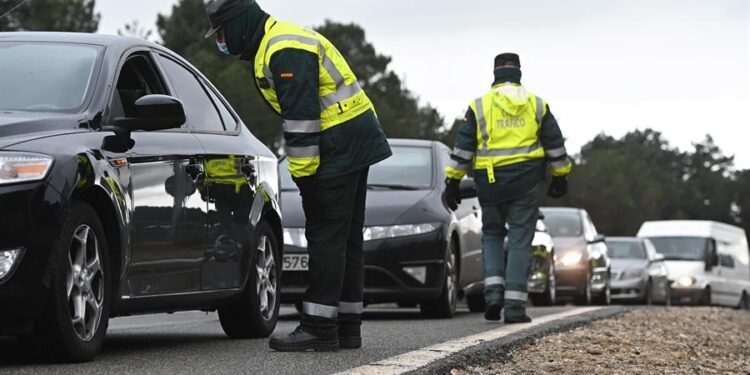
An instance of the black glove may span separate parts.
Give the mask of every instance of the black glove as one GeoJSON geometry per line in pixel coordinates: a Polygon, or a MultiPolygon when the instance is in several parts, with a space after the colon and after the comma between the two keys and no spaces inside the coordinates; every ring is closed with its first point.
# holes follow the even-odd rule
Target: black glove
{"type": "Polygon", "coordinates": [[[315,176],[307,176],[298,178],[293,176],[293,180],[297,186],[302,196],[309,195],[308,192],[311,192],[315,187],[315,176]]]}
{"type": "Polygon", "coordinates": [[[557,199],[561,198],[567,194],[568,190],[568,184],[567,177],[563,176],[561,177],[553,177],[552,181],[549,187],[548,196],[557,199]]]}
{"type": "Polygon", "coordinates": [[[446,178],[445,182],[446,186],[445,188],[443,197],[445,202],[449,209],[453,211],[457,210],[458,206],[461,202],[460,189],[460,180],[450,178],[446,178]]]}

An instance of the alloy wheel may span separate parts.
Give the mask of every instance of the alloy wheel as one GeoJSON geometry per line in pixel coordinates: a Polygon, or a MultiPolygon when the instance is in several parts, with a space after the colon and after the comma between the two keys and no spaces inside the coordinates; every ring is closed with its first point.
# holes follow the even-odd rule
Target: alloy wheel
{"type": "Polygon", "coordinates": [[[68,254],[68,269],[66,275],[66,290],[69,308],[70,319],[76,335],[83,341],[90,341],[96,333],[101,322],[104,303],[104,277],[98,240],[94,231],[89,225],[82,224],[75,230],[68,254]]]}
{"type": "Polygon", "coordinates": [[[448,295],[448,301],[450,306],[455,306],[457,302],[457,273],[455,268],[456,262],[456,254],[455,243],[451,241],[449,258],[448,259],[446,281],[446,288],[448,295]]]}
{"type": "Polygon", "coordinates": [[[556,304],[556,283],[555,270],[554,265],[550,265],[548,279],[549,300],[552,305],[556,304]]]}
{"type": "Polygon", "coordinates": [[[257,295],[260,301],[259,306],[261,316],[267,321],[272,319],[276,303],[278,281],[276,269],[276,263],[273,250],[273,246],[270,239],[266,236],[261,236],[258,244],[256,268],[257,275],[256,280],[256,289],[257,295]]]}

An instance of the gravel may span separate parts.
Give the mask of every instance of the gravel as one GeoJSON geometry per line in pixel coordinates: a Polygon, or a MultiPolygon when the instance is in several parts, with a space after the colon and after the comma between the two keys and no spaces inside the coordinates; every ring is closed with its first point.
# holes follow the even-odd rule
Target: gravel
{"type": "Polygon", "coordinates": [[[571,331],[555,334],[537,339],[531,344],[512,349],[503,361],[451,370],[450,375],[521,374],[645,374],[733,374],[750,375],[750,313],[744,311],[702,307],[698,308],[648,308],[632,311],[614,318],[597,321],[571,331]]]}

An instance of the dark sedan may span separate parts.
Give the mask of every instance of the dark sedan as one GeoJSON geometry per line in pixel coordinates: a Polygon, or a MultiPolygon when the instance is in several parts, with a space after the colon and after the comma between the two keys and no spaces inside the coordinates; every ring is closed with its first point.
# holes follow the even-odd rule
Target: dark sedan
{"type": "MultiPolygon", "coordinates": [[[[365,224],[365,301],[369,303],[396,302],[403,306],[419,306],[423,315],[435,317],[450,317],[455,313],[456,304],[464,289],[481,282],[482,277],[480,208],[476,198],[466,199],[455,213],[447,209],[442,199],[443,185],[443,169],[449,161],[450,149],[439,142],[412,140],[390,140],[394,156],[371,168],[368,181],[367,210],[365,224]]],[[[299,303],[308,284],[306,244],[304,233],[304,218],[299,193],[286,169],[286,161],[280,164],[282,180],[282,204],[284,215],[284,238],[285,246],[282,300],[289,303],[299,303]]]]}
{"type": "Polygon", "coordinates": [[[265,337],[275,329],[280,301],[276,294],[280,264],[282,232],[278,199],[277,158],[251,134],[214,86],[185,60],[159,45],[133,38],[67,33],[0,33],[0,258],[0,335],[25,336],[39,339],[44,351],[58,361],[84,361],[93,358],[101,349],[110,316],[185,310],[218,310],[222,327],[230,337],[265,337]]]}

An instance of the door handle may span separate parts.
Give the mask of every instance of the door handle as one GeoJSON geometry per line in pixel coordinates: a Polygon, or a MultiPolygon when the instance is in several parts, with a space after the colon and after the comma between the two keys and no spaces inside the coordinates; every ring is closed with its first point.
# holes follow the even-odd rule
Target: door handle
{"type": "Polygon", "coordinates": [[[203,176],[204,172],[205,172],[203,164],[188,164],[185,168],[185,172],[191,177],[194,182],[196,181],[203,176]]]}

